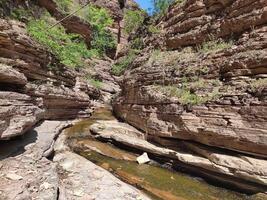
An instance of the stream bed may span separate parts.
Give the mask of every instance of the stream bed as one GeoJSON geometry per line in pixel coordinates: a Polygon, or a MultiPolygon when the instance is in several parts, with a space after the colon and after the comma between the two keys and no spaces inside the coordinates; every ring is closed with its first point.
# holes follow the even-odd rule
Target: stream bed
{"type": "Polygon", "coordinates": [[[78,154],[86,158],[92,162],[109,171],[122,180],[138,188],[143,191],[153,199],[158,200],[162,199],[167,200],[241,200],[245,199],[250,200],[256,200],[258,198],[211,185],[200,178],[169,169],[153,161],[148,164],[139,165],[136,161],[138,154],[121,149],[110,143],[98,141],[90,134],[90,126],[98,120],[115,120],[110,108],[100,108],[94,112],[93,116],[89,119],[82,120],[66,130],[67,132],[69,146],[78,154]]]}

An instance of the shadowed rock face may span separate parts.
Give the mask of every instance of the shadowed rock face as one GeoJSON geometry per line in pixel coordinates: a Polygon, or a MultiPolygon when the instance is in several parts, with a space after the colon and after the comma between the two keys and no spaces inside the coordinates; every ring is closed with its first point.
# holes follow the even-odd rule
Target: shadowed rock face
{"type": "Polygon", "coordinates": [[[148,137],[164,145],[165,140],[174,145],[180,140],[197,142],[204,145],[216,147],[250,155],[251,157],[256,156],[259,161],[267,157],[267,105],[266,91],[267,65],[267,34],[266,1],[254,1],[250,0],[240,1],[195,1],[188,0],[181,4],[172,6],[167,14],[158,25],[162,25],[166,38],[166,49],[178,49],[184,46],[192,45],[191,49],[185,48],[179,51],[157,52],[151,53],[144,51],[134,62],[131,69],[125,73],[124,79],[121,84],[122,88],[121,94],[114,103],[115,114],[130,124],[147,133],[148,137]],[[223,48],[209,49],[207,51],[194,49],[196,45],[205,44],[210,38],[209,34],[213,35],[213,40],[219,37],[224,38],[227,46],[223,48]],[[234,36],[232,45],[228,40],[232,32],[234,36]],[[181,95],[179,91],[187,89],[188,93],[181,95]],[[200,98],[199,102],[192,102],[200,98]],[[250,25],[255,26],[251,29],[250,25]]]}
{"type": "Polygon", "coordinates": [[[89,116],[91,112],[91,105],[89,96],[93,96],[94,90],[90,87],[81,79],[79,74],[73,70],[67,69],[58,64],[56,65],[62,70],[48,70],[48,63],[58,63],[53,56],[37,44],[27,36],[24,24],[14,21],[9,21],[0,19],[0,61],[1,65],[0,74],[0,106],[0,118],[1,130],[0,139],[7,139],[14,136],[22,134],[30,128],[41,119],[62,119],[89,116]]]}

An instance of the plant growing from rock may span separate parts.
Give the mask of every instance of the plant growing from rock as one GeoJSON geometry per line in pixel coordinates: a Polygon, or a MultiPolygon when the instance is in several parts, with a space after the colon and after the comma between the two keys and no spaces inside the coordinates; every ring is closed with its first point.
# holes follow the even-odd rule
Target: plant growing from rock
{"type": "Polygon", "coordinates": [[[203,44],[197,47],[197,51],[203,53],[207,53],[221,50],[229,48],[233,46],[233,41],[229,40],[230,41],[224,41],[221,39],[214,39],[214,37],[210,37],[211,39],[212,40],[202,43],[203,44]]]}
{"type": "Polygon", "coordinates": [[[143,48],[144,48],[144,43],[142,39],[142,38],[137,37],[136,39],[135,37],[135,39],[131,41],[130,45],[131,49],[134,49],[139,50],[143,48]]]}
{"type": "Polygon", "coordinates": [[[13,19],[20,20],[26,19],[30,19],[32,16],[32,15],[30,11],[31,10],[28,10],[22,7],[18,7],[14,8],[11,12],[11,16],[9,16],[13,19]]]}
{"type": "Polygon", "coordinates": [[[90,82],[93,86],[99,89],[99,87],[100,89],[102,85],[102,81],[94,79],[93,78],[90,82]]]}
{"type": "Polygon", "coordinates": [[[207,102],[212,101],[219,99],[221,95],[219,91],[219,84],[217,81],[213,80],[208,80],[200,79],[196,81],[190,82],[189,83],[187,77],[183,77],[180,84],[178,85],[159,85],[153,86],[155,90],[162,93],[167,96],[172,97],[176,97],[181,104],[184,105],[198,105],[203,104],[207,102]],[[211,91],[208,87],[208,84],[212,84],[211,91]],[[195,92],[202,91],[201,95],[195,92]]]}
{"type": "MultiPolygon", "coordinates": [[[[95,50],[99,55],[100,56],[110,51],[111,50],[115,49],[116,45],[116,43],[115,39],[111,33],[108,29],[113,23],[113,20],[106,9],[90,4],[81,9],[81,10],[75,14],[80,18],[87,22],[92,26],[93,30],[93,35],[91,43],[91,48],[95,50]]],[[[58,6],[63,12],[70,13],[80,8],[81,8],[82,5],[76,1],[70,0],[56,0],[56,2],[58,6]]]]}
{"type": "Polygon", "coordinates": [[[184,2],[186,0],[151,0],[154,8],[153,14],[155,15],[153,16],[161,16],[165,13],[166,13],[167,10],[170,5],[174,3],[176,4],[180,4],[184,2]]]}
{"type": "Polygon", "coordinates": [[[116,46],[115,38],[113,37],[111,33],[107,28],[113,24],[113,21],[109,14],[107,10],[103,8],[99,8],[95,6],[91,5],[87,8],[85,15],[84,16],[84,17],[90,24],[93,28],[93,39],[91,43],[92,48],[94,49],[101,55],[108,52],[110,50],[115,48],[116,46]]]}
{"type": "Polygon", "coordinates": [[[117,76],[122,75],[125,70],[129,67],[136,57],[136,51],[132,49],[131,49],[128,54],[120,59],[114,64],[113,65],[111,70],[112,74],[117,75],[117,76]]]}
{"type": "Polygon", "coordinates": [[[74,4],[73,0],[57,0],[55,1],[58,6],[59,7],[61,11],[68,12],[72,9],[74,8],[74,7],[73,3],[74,4]]]}
{"type": "Polygon", "coordinates": [[[161,31],[159,28],[154,25],[149,25],[148,28],[148,32],[154,34],[160,33],[161,31]]]}
{"type": "Polygon", "coordinates": [[[128,34],[132,33],[132,32],[137,30],[143,23],[144,19],[144,15],[145,15],[143,11],[138,10],[132,11],[134,10],[127,10],[125,13],[125,26],[124,31],[128,34]]]}
{"type": "Polygon", "coordinates": [[[81,67],[84,65],[83,60],[90,57],[94,56],[95,52],[88,50],[86,44],[80,36],[76,34],[67,34],[64,28],[60,25],[50,29],[51,23],[49,23],[49,19],[51,22],[51,17],[43,17],[42,19],[36,20],[32,20],[28,23],[27,28],[29,34],[38,42],[43,45],[57,57],[61,63],[69,67],[74,67],[72,68],[81,67]]]}
{"type": "Polygon", "coordinates": [[[267,78],[259,78],[261,79],[257,79],[250,82],[252,83],[250,85],[253,92],[255,92],[261,89],[267,88],[267,78]]]}

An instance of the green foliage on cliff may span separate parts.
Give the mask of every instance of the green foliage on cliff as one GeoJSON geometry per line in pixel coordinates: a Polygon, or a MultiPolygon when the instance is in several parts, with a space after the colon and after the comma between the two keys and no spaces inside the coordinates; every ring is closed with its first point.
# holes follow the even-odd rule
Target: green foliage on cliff
{"type": "Polygon", "coordinates": [[[191,82],[186,82],[188,81],[184,78],[180,86],[172,85],[165,86],[159,85],[157,85],[153,88],[158,92],[160,92],[167,96],[172,97],[176,97],[182,105],[199,105],[207,102],[216,100],[216,99],[220,98],[221,94],[219,92],[219,85],[220,85],[219,81],[215,80],[211,80],[208,82],[203,79],[201,79],[191,82]],[[212,88],[211,90],[207,90],[207,88],[209,84],[213,87],[212,88]],[[201,95],[195,93],[197,92],[194,91],[202,91],[201,95]]]}
{"type": "MultiPolygon", "coordinates": [[[[50,28],[52,24],[57,23],[49,14],[45,15],[40,19],[36,20],[31,20],[28,24],[28,31],[31,36],[40,43],[45,46],[53,53],[57,56],[61,63],[70,67],[80,67],[84,65],[84,59],[89,58],[93,56],[101,56],[111,50],[115,48],[116,44],[115,39],[107,28],[108,26],[112,25],[113,21],[105,9],[90,5],[88,8],[83,8],[86,10],[82,15],[87,22],[89,22],[93,30],[93,34],[91,43],[91,47],[89,50],[83,39],[77,34],[70,34],[66,33],[65,29],[60,25],[50,28]]],[[[61,8],[67,11],[73,0],[61,0],[57,2],[61,8]]]]}
{"type": "Polygon", "coordinates": [[[73,2],[73,0],[57,0],[55,1],[60,9],[65,12],[69,12],[72,6],[73,2]]]}
{"type": "Polygon", "coordinates": [[[56,55],[60,62],[65,65],[71,67],[83,67],[83,59],[88,58],[96,54],[94,50],[88,50],[86,45],[83,40],[79,35],[75,34],[67,34],[62,26],[57,26],[53,28],[50,28],[51,24],[49,24],[47,20],[45,18],[37,20],[33,20],[28,23],[27,29],[29,34],[37,41],[41,44],[48,48],[52,53],[56,55]]]}
{"type": "Polygon", "coordinates": [[[144,12],[139,10],[134,11],[130,10],[127,10],[125,13],[125,26],[124,31],[128,34],[132,33],[132,32],[137,30],[143,23],[144,19],[144,12]]]}
{"type": "Polygon", "coordinates": [[[13,9],[12,8],[10,15],[10,16],[12,19],[21,20],[24,18],[27,19],[31,18],[32,16],[29,10],[26,9],[22,7],[18,7],[13,9]]]}
{"type": "Polygon", "coordinates": [[[111,26],[113,23],[113,21],[106,9],[97,7],[92,5],[90,5],[86,11],[84,15],[85,18],[90,24],[93,28],[93,39],[91,43],[92,48],[97,50],[100,55],[105,53],[110,50],[115,48],[116,47],[116,43],[114,38],[109,30],[107,30],[107,27],[111,26]]]}
{"type": "Polygon", "coordinates": [[[263,89],[267,87],[267,78],[259,78],[261,79],[257,79],[250,82],[252,83],[250,85],[252,89],[252,91],[256,92],[257,91],[263,89]]]}
{"type": "Polygon", "coordinates": [[[200,45],[199,47],[198,45],[197,51],[199,52],[206,53],[213,52],[229,48],[232,46],[233,46],[233,41],[229,40],[231,41],[224,41],[220,39],[216,39],[212,36],[210,36],[210,41],[205,42],[200,45]]]}
{"type": "Polygon", "coordinates": [[[152,1],[154,8],[154,14],[156,14],[156,15],[165,13],[167,9],[171,3],[175,2],[175,0],[152,0],[152,1]]]}
{"type": "Polygon", "coordinates": [[[165,14],[166,14],[167,10],[168,9],[170,5],[175,4],[180,4],[186,1],[184,0],[151,0],[154,9],[153,9],[152,13],[156,18],[160,17],[165,14]]]}
{"type": "MultiPolygon", "coordinates": [[[[93,35],[91,45],[93,49],[94,49],[101,55],[116,47],[116,43],[115,39],[107,28],[111,26],[113,24],[113,20],[108,12],[105,8],[98,7],[94,5],[90,4],[80,10],[74,15],[76,15],[83,20],[89,23],[92,27],[93,31],[93,35]]],[[[78,1],[70,0],[56,0],[56,2],[61,11],[65,12],[67,14],[71,13],[77,10],[82,7],[82,3],[81,5],[78,1]]]]}
{"type": "Polygon", "coordinates": [[[170,97],[174,97],[178,98],[180,103],[184,105],[195,105],[203,103],[203,99],[199,96],[193,93],[192,93],[188,90],[176,87],[177,86],[156,86],[156,91],[158,91],[170,97]]]}
{"type": "Polygon", "coordinates": [[[91,79],[90,81],[91,85],[92,85],[97,88],[99,88],[97,89],[101,88],[102,82],[99,80],[95,79],[91,79]]]}
{"type": "Polygon", "coordinates": [[[156,34],[161,32],[161,30],[157,27],[153,25],[149,25],[148,28],[149,33],[156,34]]]}
{"type": "Polygon", "coordinates": [[[136,51],[134,50],[130,50],[127,55],[118,60],[112,67],[112,74],[116,75],[118,76],[123,74],[123,73],[130,65],[134,60],[136,57],[136,51]]]}

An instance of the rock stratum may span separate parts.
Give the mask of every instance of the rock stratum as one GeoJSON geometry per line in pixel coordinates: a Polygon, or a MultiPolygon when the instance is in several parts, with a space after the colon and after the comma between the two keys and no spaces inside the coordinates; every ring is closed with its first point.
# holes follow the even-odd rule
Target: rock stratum
{"type": "MultiPolygon", "coordinates": [[[[211,168],[198,163],[188,163],[189,168],[193,166],[206,173],[206,170],[216,172],[218,177],[225,174],[224,180],[235,179],[233,185],[243,188],[242,183],[257,184],[264,188],[258,190],[266,191],[267,181],[266,161],[267,153],[267,100],[266,96],[267,88],[267,6],[266,1],[240,0],[234,1],[214,1],[188,0],[170,7],[167,14],[161,18],[156,26],[161,29],[161,34],[155,37],[161,38],[164,42],[160,41],[162,51],[153,51],[146,49],[142,51],[132,64],[130,69],[125,73],[121,83],[122,91],[120,95],[114,102],[114,108],[116,115],[130,124],[146,133],[147,139],[170,148],[179,148],[183,151],[191,152],[193,161],[200,157],[210,163],[211,168]],[[243,161],[251,166],[252,171],[244,168],[243,161]],[[225,162],[229,156],[233,156],[234,162],[225,162]],[[225,167],[225,170],[215,168],[216,164],[225,167]],[[218,156],[218,152],[223,157],[218,156]]],[[[174,159],[180,161],[190,161],[181,157],[174,159]]],[[[145,41],[153,41],[150,37],[145,41]]]]}
{"type": "Polygon", "coordinates": [[[0,109],[1,117],[0,116],[1,124],[1,139],[7,139],[14,136],[23,134],[39,121],[43,119],[62,119],[89,116],[92,111],[90,108],[91,104],[90,96],[94,94],[95,90],[86,83],[82,81],[80,74],[74,70],[70,69],[57,63],[55,57],[35,42],[27,35],[24,24],[16,21],[0,19],[0,56],[1,67],[0,71],[1,93],[0,109]],[[48,64],[57,64],[58,68],[51,70],[48,64]]]}
{"type": "MultiPolygon", "coordinates": [[[[178,1],[170,7],[165,15],[160,18],[152,25],[156,31],[148,36],[144,33],[145,48],[137,56],[123,76],[118,79],[110,75],[111,67],[115,53],[113,49],[109,57],[85,60],[86,69],[78,70],[67,67],[60,63],[54,55],[31,38],[27,33],[25,23],[5,18],[17,4],[31,8],[31,1],[1,1],[0,18],[0,141],[1,149],[0,198],[9,199],[82,199],[87,198],[105,199],[107,194],[116,199],[149,199],[137,190],[120,181],[107,172],[72,152],[66,144],[66,135],[58,136],[62,129],[70,124],[69,119],[90,117],[94,107],[98,105],[95,101],[108,102],[120,89],[115,80],[120,80],[121,91],[113,103],[114,112],[118,117],[134,127],[115,121],[97,121],[90,129],[99,138],[148,153],[150,157],[170,161],[174,168],[182,169],[251,193],[267,191],[267,43],[267,2],[262,0],[194,0],[178,1]],[[85,76],[87,73],[103,82],[99,88],[89,83],[85,76]],[[25,137],[9,141],[5,141],[21,135],[25,137]]],[[[134,34],[130,36],[123,31],[125,21],[124,8],[135,10],[137,5],[132,1],[97,0],[90,2],[98,6],[107,8],[114,22],[109,28],[117,40],[118,45],[116,55],[120,55],[119,51],[126,47],[134,34]]],[[[90,24],[76,16],[71,16],[61,23],[67,32],[75,33],[83,36],[89,48],[93,33],[90,24]]],[[[40,9],[47,10],[57,21],[69,15],[57,7],[56,0],[39,0],[33,5],[40,9]]],[[[81,6],[89,1],[79,1],[81,6]]]]}

